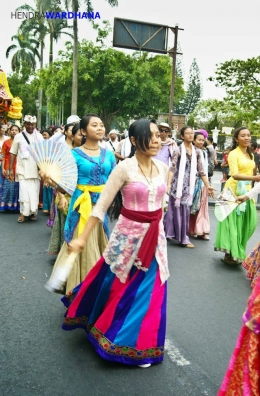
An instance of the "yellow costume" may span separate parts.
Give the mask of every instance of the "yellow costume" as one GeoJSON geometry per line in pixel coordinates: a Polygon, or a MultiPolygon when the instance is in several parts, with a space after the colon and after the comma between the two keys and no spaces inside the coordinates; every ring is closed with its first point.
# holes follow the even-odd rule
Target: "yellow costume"
{"type": "MultiPolygon", "coordinates": [[[[215,246],[215,250],[224,252],[230,255],[233,260],[240,263],[246,258],[246,245],[256,228],[257,222],[257,216],[255,204],[253,200],[248,200],[245,205],[243,210],[239,207],[231,212],[229,216],[222,222],[218,222],[215,246]]],[[[255,164],[254,160],[245,155],[239,147],[238,147],[229,153],[228,160],[231,176],[225,184],[225,189],[229,187],[231,188],[235,195],[240,195],[251,189],[252,185],[251,180],[243,181],[238,181],[233,178],[236,174],[241,174],[252,177],[255,164]],[[239,192],[242,188],[243,192],[239,192]]]]}
{"type": "MultiPolygon", "coordinates": [[[[246,176],[251,176],[253,175],[253,171],[255,167],[255,163],[253,159],[250,159],[248,155],[245,155],[239,147],[238,147],[234,150],[233,150],[229,153],[228,160],[229,167],[231,176],[227,181],[225,184],[225,189],[229,187],[231,188],[235,195],[237,195],[236,192],[238,181],[233,179],[232,175],[241,174],[248,175],[246,176]]],[[[251,183],[246,185],[246,188],[248,192],[251,188],[251,183]]]]}

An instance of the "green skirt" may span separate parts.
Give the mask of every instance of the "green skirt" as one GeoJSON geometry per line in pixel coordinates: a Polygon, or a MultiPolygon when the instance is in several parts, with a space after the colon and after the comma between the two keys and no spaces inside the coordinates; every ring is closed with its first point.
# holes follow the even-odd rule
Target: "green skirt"
{"type": "Polygon", "coordinates": [[[236,209],[222,222],[218,222],[217,229],[216,239],[215,244],[215,251],[221,251],[231,255],[233,259],[238,262],[242,262],[246,257],[246,246],[248,241],[254,232],[256,228],[257,224],[257,213],[255,204],[253,200],[247,200],[246,203],[246,210],[239,215],[237,214],[236,209]]]}

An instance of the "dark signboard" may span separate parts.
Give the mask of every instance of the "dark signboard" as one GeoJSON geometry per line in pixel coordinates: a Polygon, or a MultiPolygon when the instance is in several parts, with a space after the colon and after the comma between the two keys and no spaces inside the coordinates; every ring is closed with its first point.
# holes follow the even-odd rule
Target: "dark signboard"
{"type": "Polygon", "coordinates": [[[114,18],[114,27],[113,46],[116,47],[127,48],[137,50],[148,51],[166,54],[167,53],[168,31],[168,26],[160,25],[149,23],[118,18],[114,18]]]}

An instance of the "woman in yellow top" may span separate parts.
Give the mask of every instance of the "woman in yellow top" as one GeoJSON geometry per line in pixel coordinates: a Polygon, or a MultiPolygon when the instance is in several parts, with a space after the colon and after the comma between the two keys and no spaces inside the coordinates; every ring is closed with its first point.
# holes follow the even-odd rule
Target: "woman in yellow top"
{"type": "MultiPolygon", "coordinates": [[[[227,264],[239,264],[246,258],[246,246],[249,239],[252,235],[256,228],[257,222],[257,214],[255,204],[253,200],[249,200],[244,204],[240,205],[234,210],[230,214],[223,222],[218,222],[215,246],[215,250],[225,252],[223,262],[227,264]]],[[[225,185],[225,189],[230,187],[235,195],[240,195],[244,194],[251,189],[252,181],[260,182],[260,175],[254,175],[255,164],[253,155],[250,150],[251,136],[250,131],[245,127],[241,127],[234,132],[232,148],[228,156],[228,160],[231,176],[225,185]]]]}

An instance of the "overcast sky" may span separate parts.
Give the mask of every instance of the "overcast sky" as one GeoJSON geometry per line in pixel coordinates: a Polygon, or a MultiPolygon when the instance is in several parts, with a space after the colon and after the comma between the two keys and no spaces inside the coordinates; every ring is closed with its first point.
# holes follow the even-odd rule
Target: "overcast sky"
{"type": "MultiPolygon", "coordinates": [[[[217,64],[232,59],[245,59],[260,55],[259,47],[260,27],[259,19],[260,13],[260,0],[183,0],[177,1],[169,0],[151,1],[131,0],[119,0],[119,6],[113,9],[103,0],[92,0],[95,11],[99,12],[102,20],[109,20],[112,26],[114,17],[138,20],[173,26],[177,23],[184,31],[179,31],[179,41],[182,49],[184,70],[187,78],[189,67],[195,57],[200,69],[203,86],[203,98],[219,98],[223,97],[223,91],[214,87],[214,83],[206,82],[207,78],[213,75],[217,64]]],[[[6,48],[12,44],[10,37],[16,33],[21,20],[17,19],[11,19],[11,13],[19,6],[26,3],[34,7],[34,0],[8,0],[2,6],[0,16],[1,27],[0,46],[0,64],[6,73],[11,72],[10,59],[5,58],[6,48]]],[[[79,20],[79,38],[94,39],[93,33],[89,23],[85,20],[79,20]]],[[[57,56],[57,51],[63,47],[64,42],[60,41],[54,48],[54,57],[57,56]]],[[[174,35],[170,35],[169,47],[173,46],[174,35]]],[[[80,10],[85,12],[83,0],[82,0],[80,10]]],[[[48,63],[48,55],[46,51],[44,62],[48,63]]]]}

